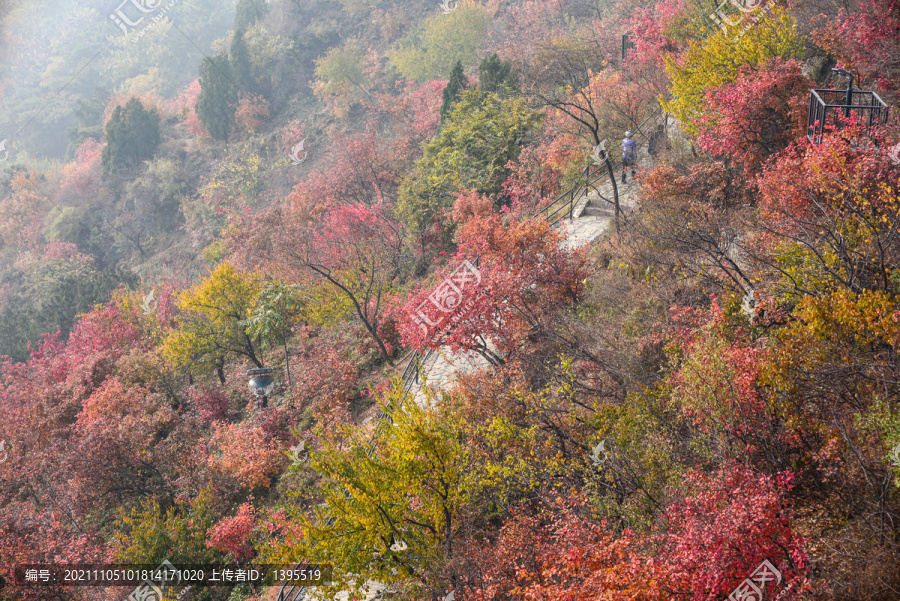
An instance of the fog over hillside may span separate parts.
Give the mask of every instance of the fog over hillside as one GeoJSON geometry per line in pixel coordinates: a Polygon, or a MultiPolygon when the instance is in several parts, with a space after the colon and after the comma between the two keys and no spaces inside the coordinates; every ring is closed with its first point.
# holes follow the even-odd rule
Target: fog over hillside
{"type": "Polygon", "coordinates": [[[900,601],[900,0],[0,0],[0,601],[763,601],[900,601]]]}

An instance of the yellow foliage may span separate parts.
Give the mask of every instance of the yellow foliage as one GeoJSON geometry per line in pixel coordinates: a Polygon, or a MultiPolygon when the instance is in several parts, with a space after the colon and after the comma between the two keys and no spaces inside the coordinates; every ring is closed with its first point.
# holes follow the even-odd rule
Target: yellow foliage
{"type": "Polygon", "coordinates": [[[388,57],[405,77],[418,80],[441,79],[448,77],[453,66],[459,60],[464,65],[475,64],[477,57],[476,53],[482,33],[488,25],[496,9],[496,4],[483,5],[472,0],[461,0],[457,8],[448,14],[439,13],[427,20],[419,33],[409,37],[387,53],[388,57]]]}
{"type": "Polygon", "coordinates": [[[229,354],[237,354],[256,359],[256,352],[251,340],[240,323],[250,317],[256,305],[260,283],[250,276],[239,272],[229,263],[223,262],[210,272],[207,278],[178,296],[177,306],[182,312],[178,319],[178,327],[167,336],[163,346],[163,356],[175,366],[186,367],[195,364],[212,369],[221,367],[229,354]]]}
{"type": "Polygon", "coordinates": [[[704,114],[706,90],[724,85],[735,80],[741,68],[746,66],[752,69],[775,57],[802,59],[803,42],[797,31],[797,24],[793,17],[785,11],[775,8],[770,16],[766,16],[742,32],[732,28],[729,32],[718,31],[703,40],[691,43],[687,51],[680,57],[670,57],[666,59],[666,70],[672,81],[671,91],[674,98],[663,103],[665,110],[673,113],[681,122],[685,130],[693,134],[698,133],[693,122],[704,114]]]}

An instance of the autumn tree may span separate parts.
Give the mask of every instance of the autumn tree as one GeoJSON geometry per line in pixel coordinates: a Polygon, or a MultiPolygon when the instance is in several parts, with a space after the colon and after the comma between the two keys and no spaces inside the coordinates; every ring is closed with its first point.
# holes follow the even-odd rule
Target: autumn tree
{"type": "Polygon", "coordinates": [[[193,366],[215,371],[221,383],[226,381],[224,369],[227,360],[235,355],[246,357],[257,367],[263,366],[257,343],[241,324],[252,315],[258,292],[258,284],[250,277],[237,271],[229,262],[222,262],[202,282],[181,294],[177,304],[180,311],[177,328],[170,332],[165,342],[164,353],[174,365],[191,370],[193,366]]]}
{"type": "Polygon", "coordinates": [[[682,56],[669,56],[665,59],[666,69],[672,81],[671,92],[674,97],[663,103],[666,110],[672,112],[684,125],[688,133],[697,134],[696,121],[714,110],[706,101],[706,91],[723,86],[734,81],[742,71],[754,73],[776,57],[787,60],[801,58],[802,40],[798,37],[796,23],[791,15],[783,10],[775,8],[771,17],[767,16],[739,36],[732,32],[717,31],[704,40],[692,42],[682,56]]]}
{"type": "Polygon", "coordinates": [[[588,598],[610,601],[624,597],[641,601],[661,601],[669,598],[665,568],[654,564],[640,551],[641,537],[627,530],[620,534],[614,533],[608,524],[591,520],[588,502],[576,495],[543,501],[536,510],[525,506],[516,507],[491,541],[474,542],[467,555],[468,567],[465,584],[459,589],[459,597],[481,601],[515,599],[577,599],[588,598]]]}
{"type": "Polygon", "coordinates": [[[326,561],[334,564],[334,585],[326,589],[329,595],[344,589],[358,595],[368,579],[386,583],[412,581],[422,594],[432,597],[438,591],[453,587],[455,576],[448,579],[442,573],[444,564],[465,552],[459,544],[462,524],[466,521],[465,507],[475,492],[469,470],[469,453],[460,435],[458,420],[449,408],[439,409],[437,404],[421,407],[399,390],[384,399],[384,407],[390,414],[371,452],[367,452],[368,443],[361,433],[346,428],[339,438],[328,440],[320,451],[312,454],[311,466],[323,481],[320,490],[327,504],[306,512],[293,507],[290,511],[290,524],[285,524],[286,539],[273,545],[268,552],[268,560],[288,563],[301,560],[326,561]]]}
{"type": "Polygon", "coordinates": [[[597,90],[590,87],[591,78],[606,68],[606,53],[593,31],[586,27],[542,45],[530,71],[525,76],[528,91],[540,102],[567,116],[587,131],[594,145],[600,142],[599,134],[601,118],[597,104],[602,96],[597,94],[597,90]]]}
{"type": "Polygon", "coordinates": [[[756,474],[745,466],[727,462],[715,474],[707,475],[695,472],[686,474],[685,479],[691,493],[672,502],[665,512],[668,528],[659,537],[663,543],[663,558],[672,568],[669,592],[711,601],[725,596],[752,574],[763,560],[768,560],[781,572],[785,586],[792,582],[796,585],[783,598],[800,599],[807,570],[807,557],[802,540],[793,531],[791,525],[792,511],[783,496],[792,486],[792,476],[789,472],[771,476],[756,474]]]}
{"type": "Polygon", "coordinates": [[[511,221],[507,226],[499,213],[472,216],[459,231],[459,251],[456,256],[455,267],[444,272],[445,278],[435,287],[422,287],[412,292],[404,308],[407,318],[399,325],[404,342],[421,349],[448,346],[454,351],[477,351],[493,364],[500,364],[521,349],[527,339],[550,329],[549,324],[558,312],[577,304],[584,278],[583,256],[560,247],[561,237],[542,220],[511,221]]]}
{"type": "Polygon", "coordinates": [[[678,277],[690,277],[695,282],[711,289],[749,290],[754,274],[745,262],[747,244],[736,234],[744,223],[753,223],[753,214],[749,209],[745,194],[722,163],[700,163],[692,166],[686,175],[679,175],[670,165],[658,165],[646,174],[645,195],[639,220],[633,227],[633,256],[644,269],[678,277]]]}
{"type": "Polygon", "coordinates": [[[137,386],[126,388],[118,379],[110,378],[87,399],[75,425],[77,441],[68,466],[73,478],[68,482],[73,488],[69,496],[74,499],[80,499],[81,506],[115,507],[129,500],[150,495],[164,496],[167,474],[159,455],[165,456],[165,444],[160,445],[174,425],[175,414],[166,402],[165,397],[137,386]],[[98,457],[97,452],[102,452],[102,460],[98,457]]]}
{"type": "Polygon", "coordinates": [[[757,171],[765,160],[805,136],[806,122],[806,98],[813,83],[800,73],[800,65],[796,60],[784,61],[777,57],[752,69],[746,65],[741,67],[738,75],[733,82],[705,90],[705,99],[710,110],[696,122],[700,135],[700,146],[715,156],[727,156],[728,160],[741,165],[748,176],[757,171]]]}
{"type": "Polygon", "coordinates": [[[379,194],[388,202],[394,201],[403,175],[405,162],[392,142],[384,140],[388,132],[383,132],[371,122],[364,131],[351,133],[329,130],[329,143],[324,150],[325,158],[316,169],[297,184],[287,198],[288,202],[325,208],[333,208],[345,203],[372,205],[378,202],[379,194]]]}
{"type": "Polygon", "coordinates": [[[269,104],[263,97],[254,95],[245,95],[241,99],[236,108],[235,113],[235,124],[241,131],[251,133],[256,133],[265,123],[270,118],[269,104]]]}
{"type": "Polygon", "coordinates": [[[372,205],[347,205],[324,211],[299,203],[286,207],[274,207],[264,218],[276,234],[250,243],[258,260],[270,267],[288,281],[304,284],[311,298],[309,318],[320,323],[330,324],[350,316],[357,317],[382,357],[390,363],[392,354],[383,337],[382,327],[388,298],[410,275],[413,256],[407,247],[405,230],[393,216],[390,206],[380,202],[372,205]]]}
{"type": "Polygon", "coordinates": [[[516,159],[529,134],[540,122],[540,114],[527,107],[522,99],[502,99],[493,94],[470,90],[455,104],[448,121],[442,125],[439,135],[425,146],[424,155],[417,164],[415,173],[402,182],[397,208],[408,228],[421,236],[431,228],[435,222],[443,223],[460,187],[475,189],[484,194],[500,195],[508,173],[507,164],[516,159]]]}

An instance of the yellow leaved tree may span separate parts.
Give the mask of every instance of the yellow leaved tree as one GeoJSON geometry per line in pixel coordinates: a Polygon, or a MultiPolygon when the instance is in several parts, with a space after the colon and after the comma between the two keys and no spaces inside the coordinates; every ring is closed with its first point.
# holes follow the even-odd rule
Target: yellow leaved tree
{"type": "Polygon", "coordinates": [[[252,276],[240,272],[228,262],[222,262],[202,281],[179,295],[177,305],[181,312],[177,319],[177,327],[170,332],[165,341],[163,351],[165,358],[177,367],[188,368],[215,369],[221,383],[225,382],[224,367],[227,360],[234,355],[246,357],[258,367],[262,367],[262,360],[257,343],[241,323],[249,319],[257,303],[260,285],[252,276]]]}
{"type": "Polygon", "coordinates": [[[734,81],[743,67],[754,69],[775,57],[802,59],[803,43],[798,33],[795,19],[785,11],[775,8],[772,12],[754,23],[745,20],[746,28],[733,28],[727,32],[719,31],[700,41],[692,42],[687,51],[678,57],[668,57],[665,61],[666,70],[672,81],[671,90],[673,98],[663,103],[665,110],[673,113],[687,132],[694,134],[699,133],[694,122],[704,114],[706,91],[734,81]]]}

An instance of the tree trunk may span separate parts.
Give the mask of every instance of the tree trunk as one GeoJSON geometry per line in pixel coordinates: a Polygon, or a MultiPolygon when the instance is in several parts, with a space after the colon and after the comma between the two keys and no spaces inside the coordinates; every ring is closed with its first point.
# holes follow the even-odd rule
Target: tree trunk
{"type": "Polygon", "coordinates": [[[619,219],[620,211],[620,205],[619,198],[614,170],[606,152],[604,161],[608,171],[609,177],[613,187],[614,203],[615,219],[616,233],[620,234],[620,223],[619,219]]]}

